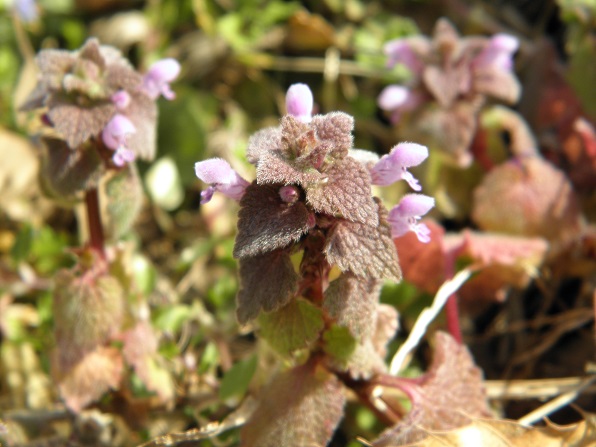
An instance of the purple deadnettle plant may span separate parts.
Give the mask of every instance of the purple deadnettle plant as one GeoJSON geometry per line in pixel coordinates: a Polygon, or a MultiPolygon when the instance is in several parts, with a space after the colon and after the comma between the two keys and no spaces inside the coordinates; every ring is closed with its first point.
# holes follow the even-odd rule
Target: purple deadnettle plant
{"type": "Polygon", "coordinates": [[[489,97],[512,104],[518,100],[520,93],[520,85],[513,71],[513,56],[520,45],[516,37],[505,34],[497,34],[489,38],[479,36],[461,37],[447,19],[440,19],[435,26],[432,38],[415,36],[393,40],[385,44],[384,50],[388,58],[387,63],[388,68],[402,63],[411,73],[411,81],[406,85],[389,85],[378,96],[378,104],[380,108],[389,112],[393,122],[399,125],[403,121],[403,131],[409,134],[408,129],[414,128],[419,132],[413,135],[427,136],[446,152],[462,167],[472,162],[469,147],[476,130],[479,112],[489,97]]]}
{"type": "Polygon", "coordinates": [[[414,143],[401,143],[381,158],[370,152],[353,148],[353,117],[341,112],[312,116],[313,96],[306,84],[295,84],[289,88],[286,99],[287,113],[278,126],[259,131],[248,140],[247,158],[256,168],[256,178],[251,184],[240,176],[222,159],[212,159],[195,163],[196,176],[210,186],[201,194],[203,205],[218,191],[239,202],[240,207],[234,255],[239,261],[240,287],[237,298],[237,318],[243,325],[258,317],[261,334],[280,354],[291,357],[307,349],[308,359],[299,366],[280,374],[263,394],[261,404],[242,431],[243,445],[271,445],[272,438],[280,445],[325,445],[343,413],[343,394],[340,383],[369,378],[384,371],[385,344],[395,333],[397,322],[394,308],[379,304],[378,297],[383,280],[400,281],[401,273],[393,238],[414,230],[421,241],[428,241],[430,232],[418,219],[432,208],[435,200],[421,194],[408,194],[390,212],[371,192],[371,185],[388,186],[403,178],[416,192],[422,189],[408,168],[420,164],[428,155],[428,148],[414,143]],[[304,412],[309,412],[308,420],[313,423],[312,432],[292,440],[300,426],[292,427],[292,417],[305,417],[304,412]],[[268,413],[283,409],[285,423],[273,423],[268,413]],[[304,396],[293,398],[286,391],[295,387],[303,388],[304,396]],[[285,397],[280,398],[276,390],[286,388],[285,397]],[[318,408],[309,397],[323,404],[318,408]],[[286,414],[289,407],[294,415],[286,414]]]}

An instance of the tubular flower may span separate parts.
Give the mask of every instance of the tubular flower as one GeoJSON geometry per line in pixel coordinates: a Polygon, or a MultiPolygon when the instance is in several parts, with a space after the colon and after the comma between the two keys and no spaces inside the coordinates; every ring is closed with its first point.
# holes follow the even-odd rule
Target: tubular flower
{"type": "Polygon", "coordinates": [[[416,191],[420,191],[421,187],[416,179],[411,173],[407,171],[408,167],[416,166],[423,162],[428,156],[428,151],[427,147],[414,143],[409,143],[400,143],[393,148],[390,153],[385,155],[372,167],[371,171],[372,184],[382,186],[388,186],[399,180],[404,180],[416,191]]]}
{"type": "Polygon", "coordinates": [[[180,64],[175,59],[167,58],[155,62],[149,69],[143,78],[143,84],[142,88],[148,96],[156,100],[160,94],[169,100],[175,99],[175,94],[171,89],[169,83],[176,79],[180,72],[180,64]]]}
{"type": "Polygon", "coordinates": [[[313,98],[312,92],[308,86],[299,82],[298,84],[294,84],[288,89],[286,97],[286,105],[287,113],[293,116],[303,123],[308,123],[312,120],[313,98]]]}
{"type": "Polygon", "coordinates": [[[245,189],[250,183],[244,179],[231,167],[227,161],[219,158],[215,158],[195,163],[195,172],[198,178],[204,182],[210,185],[207,189],[201,192],[201,204],[209,203],[214,193],[218,191],[231,198],[236,200],[240,200],[244,194],[245,189]]]}
{"type": "Polygon", "coordinates": [[[107,124],[102,133],[102,140],[107,147],[115,151],[112,159],[115,165],[120,167],[135,160],[135,153],[128,148],[128,140],[129,136],[135,133],[136,129],[132,122],[125,116],[117,113],[107,124]]]}
{"type": "Polygon", "coordinates": [[[420,218],[428,212],[434,205],[434,198],[420,194],[407,194],[400,201],[389,213],[388,221],[391,226],[391,233],[394,238],[402,236],[409,231],[413,231],[421,242],[428,243],[430,240],[430,231],[426,225],[419,222],[420,218]]]}

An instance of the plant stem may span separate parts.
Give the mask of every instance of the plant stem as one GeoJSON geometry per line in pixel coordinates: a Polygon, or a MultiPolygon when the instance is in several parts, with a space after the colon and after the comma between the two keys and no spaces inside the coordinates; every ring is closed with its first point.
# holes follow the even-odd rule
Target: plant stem
{"type": "Polygon", "coordinates": [[[456,294],[452,294],[448,299],[445,305],[446,320],[447,326],[448,331],[455,340],[460,344],[463,342],[460,324],[459,321],[458,298],[456,294]]]}
{"type": "Polygon", "coordinates": [[[94,189],[87,190],[85,194],[85,200],[89,232],[89,245],[98,252],[101,256],[105,258],[104,238],[103,227],[101,222],[101,218],[99,204],[99,200],[97,188],[92,188],[94,189]]]}

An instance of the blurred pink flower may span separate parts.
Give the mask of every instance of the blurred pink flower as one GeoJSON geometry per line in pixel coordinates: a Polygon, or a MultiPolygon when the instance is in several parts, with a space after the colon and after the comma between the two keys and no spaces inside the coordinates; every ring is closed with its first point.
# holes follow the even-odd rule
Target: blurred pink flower
{"type": "Polygon", "coordinates": [[[125,116],[117,113],[107,124],[102,133],[102,140],[107,147],[115,151],[113,157],[113,161],[116,166],[124,166],[124,164],[131,162],[135,160],[135,153],[129,149],[127,140],[130,135],[136,132],[136,129],[132,122],[125,116]]]}
{"type": "Polygon", "coordinates": [[[172,100],[175,98],[175,94],[171,89],[169,83],[176,79],[180,72],[180,64],[174,58],[167,58],[155,62],[148,70],[143,79],[143,89],[147,95],[153,99],[157,99],[161,93],[167,100],[172,100]]]}
{"type": "Polygon", "coordinates": [[[388,186],[399,180],[405,180],[415,192],[422,189],[417,180],[411,173],[407,171],[408,167],[416,166],[420,164],[427,158],[429,153],[427,147],[420,144],[403,142],[393,147],[389,154],[384,155],[373,167],[371,171],[372,184],[382,186],[388,186]]]}

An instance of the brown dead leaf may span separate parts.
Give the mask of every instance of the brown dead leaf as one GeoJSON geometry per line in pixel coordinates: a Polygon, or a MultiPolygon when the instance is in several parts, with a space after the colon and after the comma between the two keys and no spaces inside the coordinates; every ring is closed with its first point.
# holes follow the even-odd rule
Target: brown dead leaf
{"type": "Polygon", "coordinates": [[[510,420],[495,420],[475,418],[470,424],[451,431],[440,432],[427,430],[423,439],[413,443],[403,444],[388,444],[387,447],[455,447],[587,447],[596,445],[596,428],[594,415],[588,415],[585,420],[579,423],[566,426],[557,426],[551,423],[546,427],[527,427],[510,420]]]}

